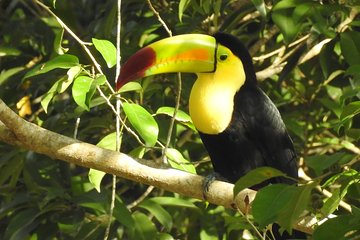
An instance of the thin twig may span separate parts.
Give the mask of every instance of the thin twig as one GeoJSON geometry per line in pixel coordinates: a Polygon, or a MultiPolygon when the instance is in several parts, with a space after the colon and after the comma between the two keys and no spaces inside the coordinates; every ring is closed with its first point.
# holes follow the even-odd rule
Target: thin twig
{"type": "Polygon", "coordinates": [[[80,118],[79,116],[76,120],[74,131],[73,138],[76,139],[77,139],[78,130],[80,122],[80,118]]]}
{"type": "Polygon", "coordinates": [[[168,131],[167,138],[165,146],[163,150],[163,154],[162,159],[163,157],[163,162],[165,163],[167,162],[166,157],[166,152],[169,147],[171,139],[173,129],[175,122],[175,118],[180,106],[180,102],[182,89],[182,84],[181,73],[179,73],[177,74],[178,84],[178,89],[176,98],[176,102],[173,115],[170,121],[170,123],[168,131]]]}
{"type": "MultiPolygon", "coordinates": [[[[116,69],[115,82],[119,75],[121,66],[120,63],[121,58],[120,45],[121,20],[121,0],[117,0],[117,33],[116,44],[117,48],[116,69]]],[[[115,208],[116,190],[116,183],[117,179],[116,175],[112,175],[111,197],[110,208],[108,218],[108,222],[105,233],[104,238],[104,240],[107,240],[109,236],[114,208],[115,208]]],[[[120,114],[121,106],[120,97],[121,96],[117,95],[116,102],[116,115],[115,113],[116,119],[116,151],[120,153],[121,143],[121,138],[122,128],[120,128],[120,118],[121,120],[120,114]]],[[[122,125],[123,128],[126,125],[122,125]]]]}
{"type": "Polygon", "coordinates": [[[146,190],[141,196],[131,203],[127,205],[127,208],[130,209],[134,208],[136,206],[140,203],[152,192],[155,187],[153,186],[149,186],[146,190]]]}
{"type": "Polygon", "coordinates": [[[160,15],[153,6],[150,0],[147,0],[147,2],[150,8],[157,17],[159,21],[165,29],[170,37],[172,37],[172,32],[168,27],[161,17],[160,15]]]}
{"type": "Polygon", "coordinates": [[[259,239],[265,240],[265,239],[260,232],[248,217],[248,214],[245,214],[237,208],[237,212],[244,218],[246,219],[246,220],[251,226],[254,230],[256,234],[261,238],[259,239]]]}
{"type": "MultiPolygon", "coordinates": [[[[285,51],[286,50],[286,46],[283,46],[273,51],[266,54],[264,54],[258,57],[253,57],[252,59],[255,61],[261,61],[280,53],[285,51]]],[[[308,34],[293,42],[288,45],[288,48],[290,48],[297,45],[306,40],[310,37],[310,34],[308,34]]]]}

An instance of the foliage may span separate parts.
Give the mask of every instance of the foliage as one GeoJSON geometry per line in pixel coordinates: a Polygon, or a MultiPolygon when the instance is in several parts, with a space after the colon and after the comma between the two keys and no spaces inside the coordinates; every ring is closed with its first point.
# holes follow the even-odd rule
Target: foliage
{"type": "MultiPolygon", "coordinates": [[[[302,179],[299,186],[271,185],[260,190],[253,206],[253,214],[245,218],[236,212],[158,189],[154,190],[140,203],[133,204],[147,190],[146,186],[117,178],[115,205],[110,232],[110,238],[127,239],[238,239],[245,232],[259,238],[251,225],[253,223],[261,232],[269,223],[276,222],[289,231],[293,223],[308,216],[321,219],[331,214],[339,215],[314,229],[314,239],[329,239],[329,232],[340,239],[360,237],[359,222],[360,176],[359,172],[360,112],[360,62],[359,3],[355,1],[330,1],[290,0],[277,1],[166,0],[153,2],[155,8],[174,34],[198,32],[211,34],[219,30],[237,35],[250,50],[260,77],[260,85],[277,105],[292,136],[299,156],[300,166],[309,178],[302,179]],[[352,213],[339,206],[342,200],[351,206],[352,213]],[[315,186],[331,191],[332,196],[323,195],[315,186]]],[[[73,136],[76,128],[78,139],[115,150],[115,116],[101,92],[114,104],[116,99],[108,83],[114,87],[115,74],[116,4],[112,1],[43,1],[82,40],[90,43],[81,45],[65,30],[61,24],[35,1],[1,1],[0,32],[0,97],[29,121],[64,135],[73,136]],[[82,47],[87,46],[100,64],[102,71],[98,70],[82,47]]],[[[88,180],[88,170],[0,143],[0,239],[102,239],[107,225],[111,199],[111,177],[92,171],[88,180]]],[[[120,116],[126,125],[121,136],[121,151],[134,156],[158,161],[162,156],[167,140],[177,88],[175,75],[161,75],[129,84],[121,94],[123,112],[120,116]]],[[[194,76],[183,74],[180,107],[171,136],[167,156],[172,167],[204,175],[211,173],[211,164],[187,113],[189,91],[194,80],[194,76]]],[[[121,58],[126,59],[141,47],[169,35],[145,1],[134,0],[122,2],[121,58]]],[[[254,174],[257,181],[282,174],[265,169],[254,174]]],[[[255,184],[249,177],[237,183],[236,190],[255,184]]]]}

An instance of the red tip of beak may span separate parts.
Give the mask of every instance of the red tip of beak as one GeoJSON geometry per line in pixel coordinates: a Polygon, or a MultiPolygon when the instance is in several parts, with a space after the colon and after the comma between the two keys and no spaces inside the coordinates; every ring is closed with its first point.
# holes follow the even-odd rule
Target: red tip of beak
{"type": "Polygon", "coordinates": [[[130,81],[143,77],[145,72],[149,67],[153,65],[156,59],[156,54],[154,50],[153,49],[149,47],[145,47],[137,52],[132,56],[131,56],[125,64],[121,68],[120,74],[116,82],[116,90],[120,89],[123,85],[130,81]]]}

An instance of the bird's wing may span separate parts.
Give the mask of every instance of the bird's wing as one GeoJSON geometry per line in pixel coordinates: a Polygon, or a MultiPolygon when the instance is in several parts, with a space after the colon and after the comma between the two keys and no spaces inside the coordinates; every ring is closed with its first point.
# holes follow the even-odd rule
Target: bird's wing
{"type": "Polygon", "coordinates": [[[258,87],[240,89],[241,96],[234,100],[239,102],[235,105],[240,106],[237,110],[239,113],[247,133],[248,138],[257,146],[263,157],[265,164],[269,166],[280,170],[285,173],[290,177],[297,178],[297,168],[296,155],[291,138],[289,136],[284,123],[277,108],[264,92],[258,87]]]}

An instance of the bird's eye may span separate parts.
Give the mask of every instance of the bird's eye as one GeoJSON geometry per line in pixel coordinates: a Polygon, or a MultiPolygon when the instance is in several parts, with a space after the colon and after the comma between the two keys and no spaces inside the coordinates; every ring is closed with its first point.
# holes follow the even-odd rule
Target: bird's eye
{"type": "Polygon", "coordinates": [[[225,61],[228,57],[228,55],[227,54],[224,54],[220,55],[219,59],[222,61],[225,61]]]}

